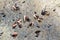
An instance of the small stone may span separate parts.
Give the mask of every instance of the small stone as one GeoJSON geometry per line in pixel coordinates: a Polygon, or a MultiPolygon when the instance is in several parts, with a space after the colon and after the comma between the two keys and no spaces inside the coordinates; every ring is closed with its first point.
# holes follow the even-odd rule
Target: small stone
{"type": "Polygon", "coordinates": [[[3,31],[0,30],[0,36],[2,36],[3,32],[3,31]]]}

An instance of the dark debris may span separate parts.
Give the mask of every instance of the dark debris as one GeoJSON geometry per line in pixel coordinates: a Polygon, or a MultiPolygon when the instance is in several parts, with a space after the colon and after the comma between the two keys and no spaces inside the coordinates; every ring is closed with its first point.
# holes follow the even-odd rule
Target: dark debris
{"type": "Polygon", "coordinates": [[[45,15],[47,12],[48,11],[43,11],[42,10],[41,15],[45,15]]]}

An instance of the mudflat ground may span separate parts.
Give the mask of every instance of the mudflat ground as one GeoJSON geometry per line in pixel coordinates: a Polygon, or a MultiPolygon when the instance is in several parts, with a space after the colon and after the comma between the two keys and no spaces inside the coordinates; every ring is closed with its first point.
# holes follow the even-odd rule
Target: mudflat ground
{"type": "Polygon", "coordinates": [[[60,40],[60,0],[0,0],[0,40],[60,40]],[[12,26],[14,23],[15,22],[20,18],[22,21],[22,28],[19,28],[18,24],[16,27],[16,28],[13,29],[12,26]],[[38,22],[38,20],[33,18],[35,17],[33,16],[35,13],[41,18],[42,18],[41,22],[38,22]],[[30,18],[30,22],[26,22],[28,21],[24,22],[24,15],[26,15],[30,18]],[[10,35],[14,32],[17,32],[18,34],[15,38],[10,35]],[[41,14],[42,10],[49,12],[47,13],[49,14],[43,15],[41,14]],[[18,10],[14,10],[14,7],[13,6],[15,5],[16,3],[16,6],[20,9],[18,10]],[[29,24],[31,22],[35,23],[34,24],[34,25],[30,27],[29,24]],[[37,33],[40,35],[36,36],[37,34],[34,32],[36,31],[38,30],[41,32],[37,33]]]}

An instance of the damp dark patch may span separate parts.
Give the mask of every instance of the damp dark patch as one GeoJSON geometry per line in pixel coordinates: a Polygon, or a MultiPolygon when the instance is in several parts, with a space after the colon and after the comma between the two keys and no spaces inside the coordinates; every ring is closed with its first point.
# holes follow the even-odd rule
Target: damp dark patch
{"type": "Polygon", "coordinates": [[[0,36],[2,36],[3,32],[1,30],[0,32],[0,36]]]}
{"type": "Polygon", "coordinates": [[[34,14],[37,14],[37,12],[34,12],[34,14]]]}
{"type": "Polygon", "coordinates": [[[41,27],[37,25],[36,27],[40,28],[41,27]]]}
{"type": "Polygon", "coordinates": [[[23,13],[18,13],[21,14],[23,13]]]}
{"type": "Polygon", "coordinates": [[[4,17],[6,17],[5,13],[3,16],[4,17]]]}
{"type": "Polygon", "coordinates": [[[4,12],[1,12],[0,14],[3,15],[4,15],[4,12]]]}
{"type": "Polygon", "coordinates": [[[28,36],[23,36],[26,38],[28,36]]]}
{"type": "Polygon", "coordinates": [[[16,21],[14,19],[11,20],[16,21]]]}
{"type": "Polygon", "coordinates": [[[53,11],[56,11],[56,9],[53,9],[53,11]]]}
{"type": "Polygon", "coordinates": [[[21,2],[24,3],[25,3],[25,1],[21,2]]]}
{"type": "Polygon", "coordinates": [[[49,25],[48,28],[49,28],[53,25],[49,25]]]}

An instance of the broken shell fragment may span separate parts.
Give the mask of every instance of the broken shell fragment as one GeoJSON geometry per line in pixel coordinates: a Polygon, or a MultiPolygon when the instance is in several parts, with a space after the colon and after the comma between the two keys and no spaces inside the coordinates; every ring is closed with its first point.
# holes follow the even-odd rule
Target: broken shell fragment
{"type": "Polygon", "coordinates": [[[13,32],[11,35],[13,37],[15,37],[19,34],[17,32],[13,32]]]}
{"type": "Polygon", "coordinates": [[[0,31],[0,36],[2,36],[3,32],[4,31],[0,31]]]}

